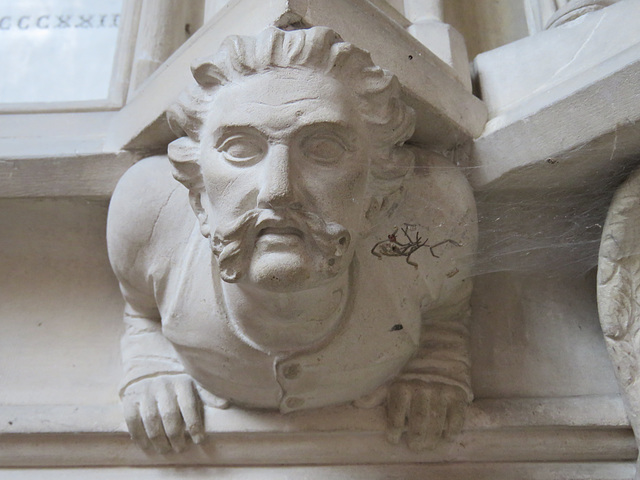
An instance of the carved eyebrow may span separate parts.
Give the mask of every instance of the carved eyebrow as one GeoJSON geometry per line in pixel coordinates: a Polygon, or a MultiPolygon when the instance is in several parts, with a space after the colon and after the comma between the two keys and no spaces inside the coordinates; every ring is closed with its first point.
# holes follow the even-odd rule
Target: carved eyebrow
{"type": "Polygon", "coordinates": [[[317,96],[313,96],[309,97],[306,97],[298,98],[284,102],[275,104],[265,103],[267,102],[256,101],[255,103],[260,105],[271,106],[286,105],[290,105],[301,101],[310,100],[317,100],[320,98],[317,96]]]}
{"type": "MultiPolygon", "coordinates": [[[[355,148],[357,141],[357,134],[355,129],[345,121],[339,120],[330,120],[328,121],[316,122],[302,125],[291,132],[291,137],[307,136],[315,133],[328,132],[337,136],[345,143],[349,150],[355,148]]],[[[214,144],[214,148],[219,148],[228,137],[237,134],[244,134],[253,135],[266,140],[273,136],[267,131],[261,130],[252,125],[244,124],[228,124],[219,126],[214,132],[212,136],[214,144]]]]}
{"type": "Polygon", "coordinates": [[[265,137],[265,133],[251,125],[235,125],[223,125],[219,127],[214,131],[212,136],[215,148],[219,148],[228,137],[235,134],[243,134],[241,133],[252,135],[263,138],[265,137]]]}
{"type": "Polygon", "coordinates": [[[295,131],[293,135],[311,135],[315,133],[329,132],[339,137],[346,145],[350,150],[355,147],[358,137],[355,128],[343,121],[327,121],[304,125],[295,131]]]}

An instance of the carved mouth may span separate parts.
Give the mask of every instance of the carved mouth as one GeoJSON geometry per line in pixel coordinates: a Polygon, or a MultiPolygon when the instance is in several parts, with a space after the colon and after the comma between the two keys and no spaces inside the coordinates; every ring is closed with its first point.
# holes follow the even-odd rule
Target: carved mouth
{"type": "Polygon", "coordinates": [[[302,231],[294,227],[267,227],[260,230],[258,234],[258,238],[259,237],[266,235],[292,236],[296,236],[303,239],[303,235],[302,231]]]}

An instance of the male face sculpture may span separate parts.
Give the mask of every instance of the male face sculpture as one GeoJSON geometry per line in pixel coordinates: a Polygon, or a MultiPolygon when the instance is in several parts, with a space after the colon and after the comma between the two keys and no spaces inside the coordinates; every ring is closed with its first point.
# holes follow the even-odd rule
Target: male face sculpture
{"type": "Polygon", "coordinates": [[[209,237],[224,281],[280,292],[303,290],[317,286],[348,268],[357,238],[368,227],[364,216],[374,217],[385,195],[397,189],[413,162],[413,154],[401,146],[413,131],[413,111],[399,100],[399,87],[396,78],[372,64],[369,54],[342,41],[327,28],[285,33],[276,29],[267,30],[253,43],[245,37],[227,41],[217,55],[193,67],[198,86],[168,115],[175,130],[188,134],[170,146],[169,153],[179,179],[190,189],[192,206],[200,221],[203,235],[209,237]]]}
{"type": "Polygon", "coordinates": [[[369,153],[363,123],[351,94],[339,81],[315,72],[282,70],[258,74],[220,90],[216,95],[202,129],[200,163],[205,193],[202,197],[202,206],[206,213],[205,232],[211,236],[213,248],[217,255],[223,279],[229,282],[240,282],[277,292],[302,290],[317,286],[344,271],[353,256],[352,240],[362,231],[367,200],[366,188],[369,166],[369,153]]]}
{"type": "Polygon", "coordinates": [[[391,218],[378,222],[391,207],[399,209],[401,221],[429,225],[436,221],[425,207],[435,198],[457,195],[454,212],[438,223],[459,227],[475,215],[464,177],[452,168],[439,169],[424,182],[424,177],[404,181],[414,162],[414,152],[403,145],[413,132],[414,113],[401,99],[397,78],[373,64],[369,54],[346,42],[329,29],[318,27],[287,32],[271,27],[256,37],[229,37],[215,56],[198,61],[192,69],[196,82],[167,114],[171,126],[180,137],[169,145],[168,156],[145,159],[131,169],[120,182],[111,201],[108,231],[109,255],[126,302],[122,346],[125,374],[120,392],[130,433],[141,444],[163,452],[184,448],[186,431],[196,443],[205,438],[200,398],[208,398],[207,404],[290,411],[359,401],[372,405],[387,401],[388,439],[395,444],[406,431],[411,448],[428,448],[461,429],[465,405],[471,398],[465,328],[469,284],[444,273],[453,270],[452,256],[438,257],[439,271],[426,270],[425,258],[391,269],[370,250],[389,234],[391,218]],[[423,325],[425,306],[436,305],[444,312],[423,325]],[[399,207],[400,200],[388,201],[403,187],[414,203],[399,207]],[[452,191],[431,196],[440,182],[452,191]],[[434,292],[448,292],[444,303],[434,292]]]}

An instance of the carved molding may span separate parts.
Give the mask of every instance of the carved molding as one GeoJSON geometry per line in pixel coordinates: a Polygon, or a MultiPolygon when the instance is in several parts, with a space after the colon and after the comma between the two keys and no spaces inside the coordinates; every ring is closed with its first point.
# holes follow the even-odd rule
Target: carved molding
{"type": "Polygon", "coordinates": [[[524,0],[526,16],[530,34],[532,35],[541,31],[557,27],[588,13],[602,9],[617,2],[619,0],[524,0]]]}
{"type": "Polygon", "coordinates": [[[384,411],[382,407],[368,410],[347,406],[297,412],[286,415],[265,411],[253,411],[231,408],[226,410],[204,407],[208,441],[194,449],[165,456],[140,450],[129,438],[119,405],[14,406],[0,408],[0,468],[39,467],[144,466],[179,465],[189,466],[222,465],[233,466],[254,465],[324,465],[389,464],[399,468],[402,463],[430,467],[447,462],[486,464],[493,462],[530,462],[538,468],[545,462],[593,462],[630,462],[637,456],[633,435],[627,424],[623,405],[618,395],[555,398],[477,400],[470,406],[464,431],[451,443],[442,445],[434,451],[413,452],[401,446],[390,446],[384,439],[384,411]]]}
{"type": "Polygon", "coordinates": [[[604,335],[624,401],[629,419],[637,438],[640,438],[640,317],[640,242],[640,171],[636,171],[617,191],[612,201],[603,231],[598,268],[598,307],[604,335]]]}
{"type": "Polygon", "coordinates": [[[558,27],[566,23],[574,20],[586,14],[600,10],[617,2],[619,0],[573,0],[560,6],[554,14],[548,20],[545,29],[549,29],[558,27]]]}
{"type": "Polygon", "coordinates": [[[104,148],[156,151],[175,138],[166,123],[165,113],[177,96],[190,82],[189,66],[193,59],[210,55],[229,34],[254,34],[271,25],[289,28],[287,25],[326,26],[336,31],[346,40],[370,49],[376,64],[393,72],[401,81],[404,99],[417,111],[416,129],[412,139],[422,144],[434,145],[443,150],[449,150],[467,142],[481,133],[486,120],[486,106],[468,91],[455,78],[455,72],[405,30],[404,26],[384,15],[367,0],[325,0],[321,2],[305,0],[277,0],[266,2],[259,0],[241,0],[231,2],[196,33],[145,84],[118,114],[111,125],[104,148]]]}

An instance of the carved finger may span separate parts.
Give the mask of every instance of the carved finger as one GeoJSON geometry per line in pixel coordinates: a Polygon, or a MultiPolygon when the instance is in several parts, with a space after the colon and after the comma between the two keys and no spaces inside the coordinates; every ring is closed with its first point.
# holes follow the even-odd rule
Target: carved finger
{"type": "Polygon", "coordinates": [[[425,442],[425,438],[429,425],[430,397],[424,389],[416,388],[412,395],[410,409],[408,417],[408,433],[407,442],[409,447],[413,450],[422,450],[426,448],[425,442]]]}
{"type": "Polygon", "coordinates": [[[133,440],[142,448],[146,450],[151,448],[151,444],[147,436],[139,410],[139,403],[129,398],[125,397],[122,401],[125,420],[130,434],[133,440]]]}
{"type": "Polygon", "coordinates": [[[460,391],[456,391],[455,393],[449,395],[448,401],[447,418],[444,434],[446,439],[450,439],[459,434],[463,428],[466,414],[467,404],[464,394],[460,391]]]}
{"type": "Polygon", "coordinates": [[[387,422],[388,420],[387,437],[388,441],[393,444],[398,444],[405,428],[406,419],[411,401],[411,387],[405,383],[396,383],[390,387],[387,403],[387,422]]]}
{"type": "Polygon", "coordinates": [[[155,450],[160,453],[166,453],[171,450],[171,446],[166,436],[164,429],[162,420],[155,401],[143,401],[140,406],[140,411],[144,428],[149,439],[155,450]]]}
{"type": "Polygon", "coordinates": [[[187,431],[195,444],[203,443],[205,437],[202,405],[196,393],[192,382],[188,382],[180,385],[177,389],[177,400],[187,431]]]}
{"type": "Polygon", "coordinates": [[[184,422],[181,415],[173,385],[168,385],[158,393],[158,408],[160,416],[162,420],[164,431],[174,451],[179,452],[183,451],[186,446],[184,427],[184,422]]]}
{"type": "Polygon", "coordinates": [[[408,426],[409,433],[408,438],[408,444],[411,449],[418,451],[428,449],[434,449],[438,444],[442,438],[447,413],[446,408],[446,402],[443,396],[440,388],[432,386],[427,388],[419,387],[414,391],[409,417],[408,426]]]}

